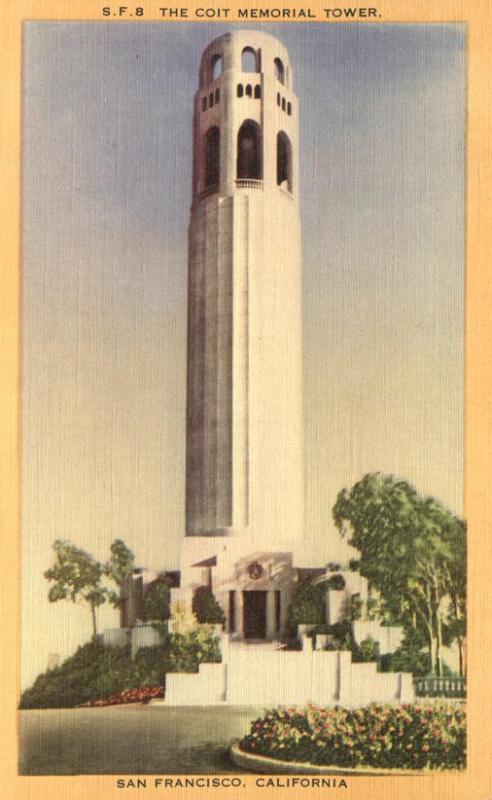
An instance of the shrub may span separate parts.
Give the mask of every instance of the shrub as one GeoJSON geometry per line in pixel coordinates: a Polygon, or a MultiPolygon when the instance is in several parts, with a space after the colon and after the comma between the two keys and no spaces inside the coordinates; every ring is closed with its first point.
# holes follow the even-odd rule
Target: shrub
{"type": "Polygon", "coordinates": [[[379,643],[371,637],[366,637],[360,644],[357,649],[353,654],[353,661],[355,662],[362,663],[374,661],[378,661],[380,653],[379,643]]]}
{"type": "Polygon", "coordinates": [[[289,628],[294,636],[297,632],[297,626],[300,624],[313,624],[319,626],[323,626],[326,621],[326,585],[322,584],[301,584],[298,588],[289,608],[288,616],[289,622],[289,628]]]}
{"type": "Polygon", "coordinates": [[[197,618],[188,604],[181,601],[177,601],[172,604],[171,613],[171,619],[172,629],[175,634],[186,634],[190,633],[196,629],[198,624],[197,618]]]}
{"type": "Polygon", "coordinates": [[[39,675],[32,686],[21,694],[20,708],[51,708],[74,707],[107,694],[138,686],[141,681],[138,665],[130,660],[129,648],[106,647],[97,641],[80,646],[76,652],[58,667],[39,675]]]}
{"type": "Polygon", "coordinates": [[[431,670],[431,660],[429,652],[425,647],[425,641],[419,633],[411,630],[407,630],[402,645],[393,653],[388,661],[389,662],[387,671],[400,672],[411,672],[414,676],[419,677],[428,675],[431,670]]]}
{"type": "Polygon", "coordinates": [[[163,622],[168,620],[170,616],[170,590],[168,585],[162,581],[158,581],[150,586],[145,596],[143,605],[144,621],[158,621],[163,622]]]}
{"type": "Polygon", "coordinates": [[[335,574],[330,577],[327,582],[327,586],[331,589],[336,590],[342,590],[345,588],[346,584],[345,578],[340,574],[335,574]]]}
{"type": "Polygon", "coordinates": [[[219,640],[208,626],[200,625],[197,629],[185,634],[175,633],[171,638],[171,645],[169,655],[169,672],[197,672],[200,663],[219,663],[221,659],[219,640]]]}
{"type": "Polygon", "coordinates": [[[352,626],[349,620],[344,620],[332,625],[325,625],[316,626],[313,634],[328,634],[332,637],[332,641],[328,649],[333,650],[350,650],[354,653],[358,652],[358,648],[353,637],[352,626]]]}
{"type": "Polygon", "coordinates": [[[199,623],[218,624],[224,624],[225,620],[225,616],[223,611],[212,592],[210,588],[206,586],[202,586],[197,589],[194,594],[192,604],[192,609],[199,623]]]}
{"type": "Polygon", "coordinates": [[[21,694],[20,708],[65,708],[74,707],[146,686],[163,686],[166,672],[196,672],[202,662],[221,662],[219,640],[209,626],[194,623],[194,628],[186,632],[168,635],[162,645],[139,649],[135,659],[131,660],[129,648],[107,647],[96,641],[82,646],[61,665],[38,676],[32,687],[21,694]]]}
{"type": "Polygon", "coordinates": [[[171,671],[171,664],[170,653],[172,638],[171,636],[165,635],[163,644],[155,646],[140,648],[137,652],[135,658],[142,684],[147,683],[153,685],[164,685],[166,672],[171,671]]]}
{"type": "Polygon", "coordinates": [[[346,607],[346,612],[347,618],[351,621],[359,620],[362,616],[363,602],[359,594],[355,594],[349,596],[347,600],[346,607]]]}
{"type": "Polygon", "coordinates": [[[326,709],[310,706],[305,709],[281,708],[269,712],[252,723],[250,733],[241,740],[240,746],[244,751],[272,757],[284,761],[308,762],[313,764],[349,767],[365,766],[421,770],[425,768],[437,770],[464,768],[465,764],[465,712],[458,707],[445,703],[437,705],[406,705],[394,707],[374,704],[362,709],[348,710],[337,708],[326,709]]]}

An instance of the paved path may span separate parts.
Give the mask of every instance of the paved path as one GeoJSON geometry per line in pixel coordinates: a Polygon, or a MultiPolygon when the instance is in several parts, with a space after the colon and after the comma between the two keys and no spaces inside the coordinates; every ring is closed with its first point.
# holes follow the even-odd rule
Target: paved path
{"type": "Polygon", "coordinates": [[[137,705],[107,708],[20,711],[20,775],[127,774],[223,774],[240,772],[229,760],[228,749],[232,739],[241,737],[248,731],[251,720],[261,715],[263,709],[227,706],[210,708],[182,707],[157,707],[137,705]]]}

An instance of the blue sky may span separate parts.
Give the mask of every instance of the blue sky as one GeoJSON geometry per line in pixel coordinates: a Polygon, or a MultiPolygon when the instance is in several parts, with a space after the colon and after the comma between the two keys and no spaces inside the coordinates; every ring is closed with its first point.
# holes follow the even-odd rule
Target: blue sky
{"type": "MultiPolygon", "coordinates": [[[[23,424],[24,520],[25,624],[38,630],[40,658],[79,642],[86,635],[86,620],[67,609],[48,607],[42,571],[50,564],[52,540],[66,537],[103,558],[116,535],[133,547],[140,563],[175,566],[184,522],[184,424],[187,227],[191,194],[191,114],[201,52],[208,43],[231,26],[183,23],[45,23],[27,23],[24,34],[24,175],[23,424]]],[[[301,201],[304,265],[304,348],[307,528],[323,550],[337,547],[330,514],[338,491],[374,469],[403,477],[458,512],[462,509],[464,207],[465,27],[461,25],[265,24],[266,31],[280,38],[289,50],[301,118],[301,201]]]]}

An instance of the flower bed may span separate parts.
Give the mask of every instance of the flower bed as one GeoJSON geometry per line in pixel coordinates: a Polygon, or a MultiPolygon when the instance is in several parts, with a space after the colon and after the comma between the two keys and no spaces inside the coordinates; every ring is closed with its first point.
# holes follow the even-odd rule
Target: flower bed
{"type": "Polygon", "coordinates": [[[163,686],[143,686],[141,687],[129,689],[103,698],[86,702],[81,705],[84,707],[96,707],[134,703],[149,702],[151,699],[163,697],[163,686]]]}
{"type": "Polygon", "coordinates": [[[465,767],[465,715],[463,710],[451,704],[384,706],[374,704],[362,709],[350,710],[335,708],[325,709],[312,706],[305,708],[280,708],[269,712],[252,723],[250,733],[241,740],[239,746],[242,751],[286,761],[351,768],[362,766],[381,768],[414,769],[456,769],[465,767]]]}

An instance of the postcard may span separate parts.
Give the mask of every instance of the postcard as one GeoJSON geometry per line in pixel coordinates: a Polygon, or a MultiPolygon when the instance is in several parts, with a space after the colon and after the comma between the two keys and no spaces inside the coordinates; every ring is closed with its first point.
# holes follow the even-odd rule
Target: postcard
{"type": "Polygon", "coordinates": [[[2,158],[6,255],[2,269],[2,518],[4,557],[3,797],[152,797],[341,797],[491,798],[487,594],[490,559],[489,282],[486,273],[490,155],[490,17],[485,3],[385,3],[367,7],[235,2],[226,7],[189,2],[176,5],[54,2],[4,9],[2,158]]]}

